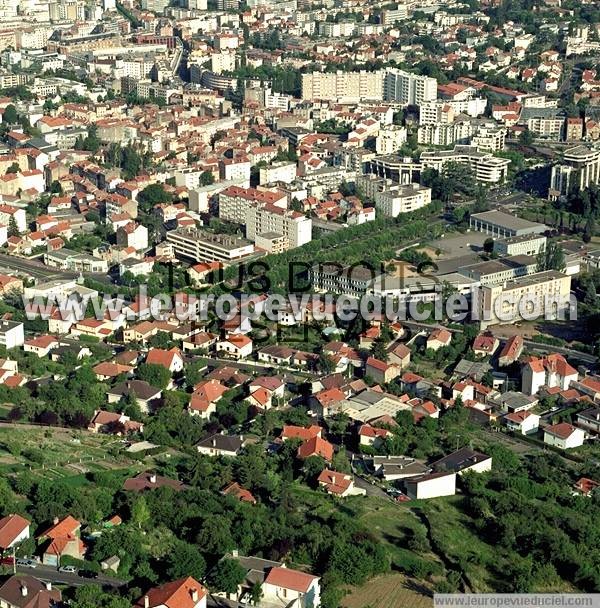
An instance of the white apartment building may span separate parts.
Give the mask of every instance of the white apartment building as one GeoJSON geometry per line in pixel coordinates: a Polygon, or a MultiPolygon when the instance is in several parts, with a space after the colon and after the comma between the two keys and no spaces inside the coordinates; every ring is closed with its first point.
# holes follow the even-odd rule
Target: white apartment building
{"type": "Polygon", "coordinates": [[[196,262],[207,262],[214,261],[231,262],[247,256],[254,252],[254,245],[248,241],[234,236],[209,233],[193,228],[187,229],[178,229],[167,232],[167,241],[172,244],[174,252],[177,257],[192,260],[196,262]]]}
{"type": "Polygon", "coordinates": [[[245,188],[234,186],[230,186],[219,193],[219,217],[225,220],[243,224],[246,222],[246,211],[250,206],[258,204],[266,204],[283,209],[287,209],[287,195],[280,191],[275,192],[259,190],[252,188],[245,188]]]}
{"type": "Polygon", "coordinates": [[[423,168],[431,167],[443,173],[445,165],[451,162],[456,162],[465,164],[469,166],[473,172],[475,178],[479,181],[487,183],[496,183],[503,182],[506,178],[510,160],[496,157],[486,152],[480,152],[473,146],[456,145],[453,150],[429,151],[421,153],[420,160],[423,168]]]}
{"type": "Polygon", "coordinates": [[[565,121],[565,117],[532,117],[527,120],[527,127],[535,136],[546,139],[557,140],[561,140],[564,131],[565,121]]]}
{"type": "Polygon", "coordinates": [[[600,183],[600,151],[581,145],[563,151],[562,163],[552,167],[551,180],[549,192],[549,197],[553,198],[567,195],[570,190],[574,188],[578,190],[582,190],[596,184],[600,183]]]}
{"type": "Polygon", "coordinates": [[[243,158],[227,159],[220,161],[219,165],[221,178],[226,181],[231,180],[244,180],[249,181],[251,172],[251,162],[245,157],[243,158]]]}
{"type": "Polygon", "coordinates": [[[383,71],[370,72],[366,71],[352,72],[344,72],[338,71],[329,73],[321,72],[313,72],[302,75],[302,100],[327,100],[331,101],[344,100],[353,100],[358,101],[368,99],[381,101],[383,93],[383,71]]]}
{"type": "Polygon", "coordinates": [[[0,345],[8,349],[9,349],[24,345],[24,323],[8,320],[0,320],[0,345]]]}
{"type": "Polygon", "coordinates": [[[467,143],[473,132],[473,127],[469,121],[460,121],[458,122],[452,122],[448,124],[432,124],[420,125],[418,129],[417,136],[418,143],[428,145],[447,146],[456,143],[467,143]]]}
{"type": "Polygon", "coordinates": [[[398,69],[389,69],[385,71],[383,96],[386,101],[395,101],[407,105],[419,105],[425,102],[437,99],[437,82],[435,78],[414,74],[398,69]]]}
{"type": "Polygon", "coordinates": [[[398,185],[382,191],[375,193],[374,199],[377,210],[388,216],[395,217],[402,213],[406,213],[414,211],[423,207],[431,203],[431,189],[416,183],[404,186],[398,185]]]}
{"type": "Polygon", "coordinates": [[[399,150],[407,140],[407,131],[406,127],[395,125],[390,125],[380,130],[375,142],[376,150],[376,154],[392,154],[399,150]]]}
{"type": "Polygon", "coordinates": [[[270,165],[260,168],[259,175],[260,185],[278,182],[291,183],[296,179],[297,171],[297,166],[295,162],[280,161],[282,162],[275,162],[270,165]]]}
{"type": "Polygon", "coordinates": [[[246,235],[248,239],[255,240],[257,236],[268,234],[278,234],[283,236],[289,244],[289,248],[295,248],[311,241],[312,237],[312,220],[305,217],[302,213],[269,205],[253,205],[246,210],[246,235]]]}
{"type": "Polygon", "coordinates": [[[484,125],[479,128],[471,141],[471,145],[476,147],[480,151],[494,153],[505,149],[506,129],[495,125],[484,125]]]}
{"type": "Polygon", "coordinates": [[[266,108],[273,109],[277,109],[281,110],[285,112],[289,111],[292,98],[290,95],[286,95],[279,93],[273,92],[270,90],[265,90],[264,99],[264,104],[266,108]]]}
{"type": "Polygon", "coordinates": [[[211,70],[213,73],[220,74],[224,72],[230,72],[235,70],[236,66],[236,51],[226,51],[228,52],[213,53],[211,56],[211,70]]]}
{"type": "Polygon", "coordinates": [[[485,327],[497,324],[521,322],[525,315],[529,318],[540,318],[545,315],[548,319],[557,312],[568,309],[571,283],[571,276],[551,270],[521,277],[500,285],[481,286],[477,294],[477,309],[480,315],[481,326],[485,327]]]}

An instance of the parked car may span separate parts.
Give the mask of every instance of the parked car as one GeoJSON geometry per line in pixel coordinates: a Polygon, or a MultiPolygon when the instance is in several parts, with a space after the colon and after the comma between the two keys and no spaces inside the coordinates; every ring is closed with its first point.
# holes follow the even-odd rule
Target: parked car
{"type": "Polygon", "coordinates": [[[16,565],[18,566],[32,568],[36,568],[38,564],[34,561],[30,559],[22,558],[24,559],[17,559],[16,561],[16,565]]]}
{"type": "Polygon", "coordinates": [[[76,573],[77,569],[76,570],[75,566],[69,565],[64,566],[59,568],[59,572],[68,573],[76,573]]]}
{"type": "Polygon", "coordinates": [[[0,564],[5,565],[13,565],[15,561],[14,557],[10,556],[6,556],[8,557],[4,557],[0,558],[0,564]]]}

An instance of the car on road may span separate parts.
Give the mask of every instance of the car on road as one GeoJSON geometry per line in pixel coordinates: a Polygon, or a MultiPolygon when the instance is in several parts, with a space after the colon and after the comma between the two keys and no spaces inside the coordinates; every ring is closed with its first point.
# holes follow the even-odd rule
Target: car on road
{"type": "Polygon", "coordinates": [[[76,573],[77,571],[76,567],[71,565],[67,565],[59,568],[59,572],[68,573],[76,573]]]}
{"type": "Polygon", "coordinates": [[[34,561],[30,559],[17,559],[16,561],[16,565],[18,566],[32,568],[36,568],[38,564],[34,561]]]}

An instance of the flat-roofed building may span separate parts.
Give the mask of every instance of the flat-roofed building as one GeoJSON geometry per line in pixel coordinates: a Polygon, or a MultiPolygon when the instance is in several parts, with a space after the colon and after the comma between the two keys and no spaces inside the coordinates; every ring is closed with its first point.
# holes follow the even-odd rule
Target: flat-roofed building
{"type": "Polygon", "coordinates": [[[518,278],[503,284],[480,286],[474,311],[478,313],[482,328],[497,324],[510,324],[532,318],[552,318],[570,309],[570,298],[571,276],[554,270],[551,270],[518,278]]]}
{"type": "Polygon", "coordinates": [[[548,197],[552,199],[567,195],[571,190],[575,189],[580,191],[593,185],[600,183],[600,150],[595,149],[582,145],[567,149],[563,153],[563,159],[561,163],[552,167],[551,178],[548,197]]]}
{"type": "Polygon", "coordinates": [[[479,151],[476,146],[460,145],[456,145],[453,150],[442,150],[428,151],[421,153],[420,160],[423,169],[428,168],[434,168],[443,174],[445,166],[449,163],[458,163],[466,165],[471,169],[476,180],[486,183],[497,183],[502,182],[507,178],[508,168],[511,160],[497,157],[488,152],[479,151]]]}
{"type": "Polygon", "coordinates": [[[538,262],[536,256],[530,256],[520,255],[500,259],[484,261],[472,265],[460,267],[458,271],[461,274],[479,282],[481,286],[494,285],[500,284],[514,279],[520,277],[529,275],[537,272],[538,262]]]}
{"type": "Polygon", "coordinates": [[[346,267],[336,264],[319,264],[312,267],[309,273],[313,288],[318,291],[322,291],[332,293],[344,294],[358,297],[365,294],[369,288],[373,280],[378,274],[378,270],[369,268],[363,265],[346,266],[346,267]]]}
{"type": "Polygon", "coordinates": [[[179,229],[167,232],[167,241],[171,243],[176,256],[197,262],[208,262],[213,261],[232,262],[238,260],[254,253],[254,244],[244,239],[229,235],[214,234],[194,228],[188,229],[179,229]]]}
{"type": "Polygon", "coordinates": [[[431,189],[416,183],[404,186],[402,185],[396,185],[375,194],[375,205],[377,210],[388,216],[395,217],[401,214],[411,212],[419,209],[431,203],[431,189]]]}
{"type": "Polygon", "coordinates": [[[505,238],[494,241],[494,252],[499,254],[508,256],[521,255],[534,256],[546,249],[547,238],[543,235],[529,234],[524,234],[505,238]]]}
{"type": "Polygon", "coordinates": [[[501,238],[531,234],[543,234],[548,228],[543,224],[533,222],[496,210],[492,210],[470,215],[470,228],[494,236],[501,238]]]}

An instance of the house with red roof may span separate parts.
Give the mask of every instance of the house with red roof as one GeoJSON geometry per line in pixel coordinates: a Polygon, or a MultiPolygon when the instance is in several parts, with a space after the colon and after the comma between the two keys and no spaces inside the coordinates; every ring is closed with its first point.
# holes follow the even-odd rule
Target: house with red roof
{"type": "Polygon", "coordinates": [[[492,356],[499,346],[499,340],[492,334],[487,332],[477,335],[474,341],[472,348],[475,355],[479,357],[492,356]]]}
{"type": "Polygon", "coordinates": [[[321,487],[328,493],[340,497],[344,497],[352,495],[365,495],[367,490],[355,487],[353,477],[352,475],[327,469],[324,469],[320,474],[317,481],[320,487],[321,487]]]}
{"type": "Polygon", "coordinates": [[[568,449],[578,447],[583,445],[586,435],[585,431],[565,422],[544,427],[544,443],[563,449],[568,449]]]}
{"type": "Polygon", "coordinates": [[[574,490],[576,494],[587,497],[591,496],[594,491],[599,487],[600,487],[600,483],[594,480],[588,478],[582,477],[574,485],[574,490]]]}
{"type": "Polygon", "coordinates": [[[146,363],[149,364],[158,365],[167,369],[171,374],[181,372],[184,367],[184,363],[182,355],[178,348],[173,348],[169,350],[159,349],[152,349],[150,350],[146,359],[146,363]]]}
{"type": "Polygon", "coordinates": [[[207,590],[197,581],[191,577],[186,577],[150,589],[134,604],[134,608],[206,608],[207,604],[207,590]]]}
{"type": "Polygon", "coordinates": [[[187,409],[188,413],[193,416],[198,416],[204,419],[208,419],[216,410],[216,404],[229,389],[217,379],[208,379],[195,385],[187,409]]]}
{"type": "Polygon", "coordinates": [[[426,342],[426,348],[435,351],[439,349],[450,345],[452,337],[451,332],[444,328],[435,328],[429,335],[426,342]]]}
{"type": "Polygon", "coordinates": [[[327,462],[331,462],[334,452],[333,445],[319,436],[316,436],[307,440],[298,448],[297,457],[301,460],[305,460],[313,456],[318,456],[322,458],[327,462]]]}
{"type": "Polygon", "coordinates": [[[540,416],[527,410],[518,411],[509,413],[504,416],[503,421],[509,431],[524,435],[537,432],[539,426],[540,416]]]}
{"type": "Polygon", "coordinates": [[[5,551],[17,545],[24,540],[30,538],[30,524],[32,523],[20,515],[16,514],[11,514],[0,519],[0,550],[5,551]]]}
{"type": "Polygon", "coordinates": [[[252,354],[253,346],[252,339],[245,335],[241,334],[235,334],[217,342],[216,347],[217,352],[228,355],[233,358],[238,359],[246,358],[252,354]]]}
{"type": "Polygon", "coordinates": [[[242,502],[247,502],[252,504],[256,504],[256,499],[249,490],[242,488],[237,482],[233,482],[226,486],[220,493],[227,496],[232,496],[236,498],[242,502]]]}
{"type": "Polygon", "coordinates": [[[370,424],[364,424],[360,426],[358,433],[359,437],[359,444],[362,446],[367,446],[376,448],[380,446],[393,433],[389,430],[384,428],[379,428],[370,424]]]}
{"type": "Polygon", "coordinates": [[[500,367],[508,366],[515,362],[519,358],[522,353],[524,345],[524,341],[522,336],[516,335],[507,340],[499,354],[498,359],[498,363],[500,367]]]}
{"type": "Polygon", "coordinates": [[[24,352],[32,352],[41,358],[47,356],[51,350],[59,346],[59,342],[56,337],[48,335],[40,335],[25,341],[23,347],[24,352]]]}
{"type": "Polygon", "coordinates": [[[61,520],[55,518],[52,526],[37,537],[38,543],[45,544],[42,556],[42,561],[43,565],[59,566],[62,556],[69,556],[82,561],[86,550],[84,543],[80,540],[80,533],[81,523],[69,515],[61,520]]]}
{"type": "Polygon", "coordinates": [[[562,354],[553,353],[541,358],[530,356],[525,363],[522,370],[522,384],[521,388],[522,392],[528,395],[534,395],[544,386],[549,388],[558,387],[562,390],[567,390],[570,386],[572,382],[577,382],[579,376],[577,370],[570,365],[562,354]]]}
{"type": "Polygon", "coordinates": [[[312,605],[316,607],[320,605],[320,590],[319,577],[306,573],[288,568],[283,565],[280,567],[274,567],[270,569],[262,585],[263,597],[264,602],[278,603],[284,606],[296,605],[300,608],[310,608],[312,605]],[[294,600],[296,604],[292,603],[294,600]]]}
{"type": "Polygon", "coordinates": [[[373,357],[369,357],[366,362],[365,374],[373,379],[377,384],[384,384],[390,382],[395,378],[400,375],[401,371],[400,367],[394,364],[390,364],[373,357]]]}

